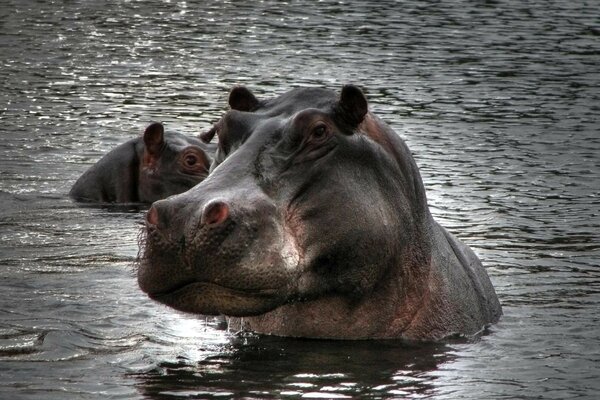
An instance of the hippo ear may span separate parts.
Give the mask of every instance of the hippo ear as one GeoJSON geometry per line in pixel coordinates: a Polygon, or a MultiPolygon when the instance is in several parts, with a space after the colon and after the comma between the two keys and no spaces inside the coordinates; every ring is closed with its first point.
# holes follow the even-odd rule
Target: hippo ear
{"type": "Polygon", "coordinates": [[[216,134],[217,132],[217,124],[215,124],[211,129],[207,131],[200,134],[199,137],[204,143],[210,143],[216,134]]]}
{"type": "Polygon", "coordinates": [[[158,155],[163,147],[164,141],[164,126],[160,123],[153,123],[146,128],[144,133],[143,138],[147,153],[151,155],[158,155]]]}
{"type": "Polygon", "coordinates": [[[367,99],[359,88],[353,85],[345,85],[342,89],[339,100],[336,106],[335,111],[336,115],[345,123],[355,129],[363,120],[368,111],[368,106],[367,99]]]}
{"type": "Polygon", "coordinates": [[[252,94],[250,90],[243,86],[235,86],[231,91],[229,97],[229,104],[231,109],[245,112],[254,111],[260,104],[259,100],[252,94]]]}

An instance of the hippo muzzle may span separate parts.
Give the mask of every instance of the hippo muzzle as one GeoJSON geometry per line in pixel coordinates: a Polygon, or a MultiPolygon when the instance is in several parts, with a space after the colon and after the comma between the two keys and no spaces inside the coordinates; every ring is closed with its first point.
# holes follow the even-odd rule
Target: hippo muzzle
{"type": "Polygon", "coordinates": [[[291,289],[289,285],[299,257],[293,251],[294,247],[287,243],[280,216],[274,204],[258,190],[238,190],[212,193],[192,191],[156,202],[147,213],[143,251],[138,274],[139,285],[151,298],[182,311],[211,315],[222,314],[237,316],[260,314],[279,306],[288,299],[291,289]]]}

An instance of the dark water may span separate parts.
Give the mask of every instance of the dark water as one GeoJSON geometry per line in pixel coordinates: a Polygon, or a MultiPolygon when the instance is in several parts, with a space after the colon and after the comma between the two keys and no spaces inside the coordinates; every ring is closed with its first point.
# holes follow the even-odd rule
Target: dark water
{"type": "Polygon", "coordinates": [[[54,1],[0,0],[0,387],[0,398],[78,399],[83,398],[347,398],[534,399],[597,398],[600,394],[600,3],[596,1],[329,2],[228,2],[54,1]],[[261,98],[303,85],[337,88],[350,81],[365,87],[372,109],[396,129],[412,148],[426,184],[431,209],[439,221],[477,251],[487,268],[504,308],[505,317],[478,341],[411,347],[395,342],[334,342],[243,336],[220,329],[216,322],[179,314],[151,302],[138,290],[132,265],[137,253],[137,231],[143,214],[140,210],[79,208],[65,197],[71,184],[87,167],[115,145],[139,134],[149,121],[162,120],[168,128],[192,135],[211,125],[225,109],[228,90],[234,84],[247,84],[261,98]]]}

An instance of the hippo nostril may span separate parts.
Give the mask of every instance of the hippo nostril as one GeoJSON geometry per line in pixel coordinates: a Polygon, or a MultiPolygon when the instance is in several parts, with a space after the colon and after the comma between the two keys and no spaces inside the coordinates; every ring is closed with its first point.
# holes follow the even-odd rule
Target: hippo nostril
{"type": "Polygon", "coordinates": [[[229,215],[229,206],[225,203],[221,201],[215,201],[210,203],[205,206],[202,214],[201,223],[204,225],[218,225],[222,223],[228,219],[229,215]]]}
{"type": "Polygon", "coordinates": [[[154,206],[153,206],[147,211],[146,215],[146,219],[147,223],[154,226],[158,225],[159,215],[158,217],[158,212],[154,206]]]}

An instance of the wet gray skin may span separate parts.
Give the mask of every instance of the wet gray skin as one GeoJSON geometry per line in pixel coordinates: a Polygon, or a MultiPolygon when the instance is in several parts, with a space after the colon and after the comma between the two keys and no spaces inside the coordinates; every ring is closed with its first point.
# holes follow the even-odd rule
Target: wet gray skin
{"type": "Polygon", "coordinates": [[[80,177],[71,188],[69,195],[76,201],[90,203],[150,203],[188,190],[206,178],[216,145],[204,143],[199,139],[172,132],[165,132],[162,123],[153,123],[146,128],[142,136],[128,141],[118,146],[103,157],[80,177]]]}
{"type": "Polygon", "coordinates": [[[190,191],[154,203],[146,217],[146,233],[138,273],[140,288],[154,299],[182,311],[200,314],[221,314],[244,318],[237,321],[257,333],[297,337],[358,339],[379,338],[400,338],[414,340],[438,340],[454,334],[474,335],[501,317],[501,307],[487,274],[475,254],[434,221],[428,209],[424,188],[416,165],[407,146],[392,129],[368,111],[367,99],[356,86],[347,85],[338,93],[322,89],[296,89],[268,101],[260,101],[245,88],[234,88],[229,99],[231,109],[207,136],[218,134],[219,146],[210,176],[190,191]]]}

